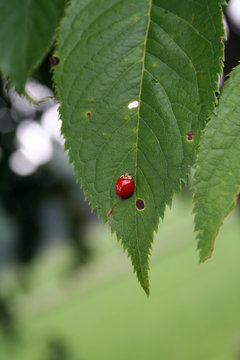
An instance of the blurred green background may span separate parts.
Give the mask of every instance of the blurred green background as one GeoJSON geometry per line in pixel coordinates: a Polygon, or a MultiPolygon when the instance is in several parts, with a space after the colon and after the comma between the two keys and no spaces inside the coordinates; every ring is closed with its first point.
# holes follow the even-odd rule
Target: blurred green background
{"type": "Polygon", "coordinates": [[[64,246],[50,251],[39,257],[31,270],[31,285],[27,292],[16,293],[14,297],[14,310],[18,313],[15,340],[2,338],[0,342],[0,359],[36,360],[51,359],[84,359],[88,360],[107,359],[198,359],[221,360],[238,359],[238,346],[240,349],[240,289],[239,285],[240,271],[239,260],[240,246],[239,237],[240,233],[238,208],[234,211],[226,221],[218,237],[213,258],[206,263],[199,266],[193,232],[193,218],[191,214],[191,203],[188,197],[177,197],[171,211],[167,211],[166,217],[156,236],[152,252],[150,278],[151,282],[151,294],[148,300],[133,275],[129,261],[114,237],[111,237],[108,229],[99,223],[89,227],[87,234],[95,251],[94,258],[82,269],[69,276],[63,276],[69,264],[70,257],[64,246]]]}

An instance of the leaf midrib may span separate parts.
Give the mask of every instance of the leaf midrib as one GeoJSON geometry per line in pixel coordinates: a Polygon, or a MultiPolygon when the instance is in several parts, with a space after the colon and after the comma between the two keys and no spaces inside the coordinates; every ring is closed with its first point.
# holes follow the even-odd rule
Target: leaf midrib
{"type": "MultiPolygon", "coordinates": [[[[146,34],[144,40],[143,48],[142,67],[141,75],[140,79],[139,98],[138,102],[139,102],[138,106],[137,121],[136,142],[136,153],[135,172],[135,186],[137,190],[137,176],[138,154],[138,150],[139,130],[140,116],[141,100],[142,90],[143,80],[145,69],[146,48],[147,44],[148,36],[151,20],[151,18],[152,0],[149,0],[148,17],[148,21],[146,29],[146,34]]],[[[138,191],[135,191],[134,197],[135,203],[134,201],[135,217],[136,237],[137,247],[139,258],[139,262],[141,270],[142,278],[145,288],[147,295],[149,294],[149,289],[148,284],[145,284],[143,273],[143,268],[141,260],[140,252],[138,235],[137,226],[137,214],[136,203],[137,199],[136,192],[138,191]]]]}

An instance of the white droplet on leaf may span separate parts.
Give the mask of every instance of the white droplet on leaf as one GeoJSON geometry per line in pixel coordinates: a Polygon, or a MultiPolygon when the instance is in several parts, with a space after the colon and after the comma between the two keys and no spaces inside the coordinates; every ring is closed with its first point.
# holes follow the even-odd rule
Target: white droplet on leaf
{"type": "Polygon", "coordinates": [[[130,109],[135,108],[139,106],[139,102],[138,101],[134,101],[128,104],[128,109],[130,109]]]}

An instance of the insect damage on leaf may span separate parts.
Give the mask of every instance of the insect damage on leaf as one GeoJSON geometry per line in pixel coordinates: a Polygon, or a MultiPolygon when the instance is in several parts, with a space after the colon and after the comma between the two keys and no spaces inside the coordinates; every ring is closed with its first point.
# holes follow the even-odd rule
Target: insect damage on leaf
{"type": "Polygon", "coordinates": [[[188,141],[192,141],[193,140],[193,136],[192,131],[189,131],[186,135],[186,137],[188,141]]]}
{"type": "Polygon", "coordinates": [[[183,2],[160,0],[131,0],[131,7],[128,0],[86,0],[82,1],[72,0],[65,18],[60,27],[56,52],[61,61],[54,71],[54,77],[61,106],[62,131],[65,137],[70,159],[74,165],[74,170],[93,208],[97,208],[104,222],[109,221],[112,230],[128,252],[139,281],[148,295],[149,291],[148,273],[149,267],[148,262],[153,239],[153,233],[158,229],[159,217],[163,217],[166,206],[171,204],[173,194],[180,190],[180,181],[187,181],[191,167],[195,160],[195,151],[199,141],[201,132],[214,106],[218,75],[221,71],[223,50],[222,39],[222,12],[217,2],[204,0],[200,2],[189,0],[183,2]],[[122,201],[112,210],[118,199],[115,187],[116,179],[127,170],[133,177],[135,184],[135,190],[127,200],[122,201]],[[189,138],[186,142],[186,135],[190,128],[194,134],[194,142],[189,138]],[[90,121],[86,121],[89,108],[93,114],[90,121]],[[85,116],[81,115],[86,108],[85,116]]]}
{"type": "Polygon", "coordinates": [[[136,206],[138,210],[144,210],[145,206],[145,204],[143,200],[142,199],[138,199],[136,202],[136,206]]]}
{"type": "Polygon", "coordinates": [[[49,57],[50,68],[51,67],[55,67],[58,63],[59,65],[59,58],[56,57],[56,56],[53,56],[49,57]]]}
{"type": "Polygon", "coordinates": [[[133,109],[138,107],[139,106],[139,102],[137,101],[133,101],[128,104],[128,109],[133,109]]]}

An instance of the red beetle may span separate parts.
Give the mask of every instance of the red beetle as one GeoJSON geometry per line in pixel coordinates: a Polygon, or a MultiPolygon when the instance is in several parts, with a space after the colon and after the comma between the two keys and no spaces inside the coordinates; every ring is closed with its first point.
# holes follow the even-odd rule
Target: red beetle
{"type": "Polygon", "coordinates": [[[127,173],[126,173],[119,177],[119,178],[116,183],[116,192],[119,197],[123,199],[127,199],[128,198],[133,194],[134,190],[134,181],[132,180],[132,176],[127,173]]]}

